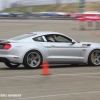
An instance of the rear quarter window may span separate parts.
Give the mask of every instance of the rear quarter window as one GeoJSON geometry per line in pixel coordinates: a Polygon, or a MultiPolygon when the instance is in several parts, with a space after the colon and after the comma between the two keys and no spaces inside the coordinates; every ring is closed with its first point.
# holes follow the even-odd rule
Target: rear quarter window
{"type": "Polygon", "coordinates": [[[37,37],[33,38],[34,41],[40,42],[44,42],[44,38],[43,40],[42,36],[37,37]]]}

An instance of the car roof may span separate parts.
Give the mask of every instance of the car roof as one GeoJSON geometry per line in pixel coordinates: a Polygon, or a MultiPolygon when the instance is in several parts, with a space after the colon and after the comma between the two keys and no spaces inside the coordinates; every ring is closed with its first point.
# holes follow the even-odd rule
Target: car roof
{"type": "Polygon", "coordinates": [[[50,31],[41,31],[37,32],[30,32],[33,34],[39,35],[37,36],[43,35],[56,34],[61,34],[61,33],[50,31]]]}

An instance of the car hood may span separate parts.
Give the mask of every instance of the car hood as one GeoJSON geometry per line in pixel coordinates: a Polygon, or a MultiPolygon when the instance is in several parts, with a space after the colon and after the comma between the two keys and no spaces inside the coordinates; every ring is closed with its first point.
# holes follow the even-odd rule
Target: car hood
{"type": "Polygon", "coordinates": [[[92,42],[80,42],[80,44],[100,44],[100,43],[92,42]]]}

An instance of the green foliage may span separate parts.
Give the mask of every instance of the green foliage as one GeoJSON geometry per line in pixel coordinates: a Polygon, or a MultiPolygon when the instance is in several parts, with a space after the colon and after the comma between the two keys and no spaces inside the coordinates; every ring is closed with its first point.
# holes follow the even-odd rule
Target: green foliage
{"type": "MultiPolygon", "coordinates": [[[[78,3],[74,3],[70,4],[63,4],[59,5],[61,4],[57,5],[47,5],[39,6],[25,7],[15,8],[11,8],[3,10],[5,12],[14,12],[12,11],[21,12],[26,12],[27,10],[32,12],[36,12],[51,11],[58,11],[71,12],[75,12],[80,11],[80,4],[78,3]],[[28,10],[29,9],[31,10],[28,10]]],[[[100,2],[93,2],[89,3],[86,3],[85,9],[86,11],[89,10],[95,10],[100,11],[100,2]]]]}

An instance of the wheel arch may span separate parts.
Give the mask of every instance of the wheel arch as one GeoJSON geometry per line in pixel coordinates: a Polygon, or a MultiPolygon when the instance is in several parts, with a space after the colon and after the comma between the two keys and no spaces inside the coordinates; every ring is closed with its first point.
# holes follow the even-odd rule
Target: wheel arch
{"type": "Polygon", "coordinates": [[[41,52],[39,50],[35,49],[31,49],[27,51],[26,51],[23,57],[23,61],[25,56],[28,52],[32,51],[36,51],[40,53],[42,59],[43,61],[43,56],[41,52]]]}
{"type": "Polygon", "coordinates": [[[100,48],[94,48],[96,49],[92,49],[89,53],[88,56],[87,63],[89,63],[89,57],[91,53],[95,50],[100,50],[100,48]]]}

